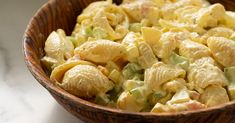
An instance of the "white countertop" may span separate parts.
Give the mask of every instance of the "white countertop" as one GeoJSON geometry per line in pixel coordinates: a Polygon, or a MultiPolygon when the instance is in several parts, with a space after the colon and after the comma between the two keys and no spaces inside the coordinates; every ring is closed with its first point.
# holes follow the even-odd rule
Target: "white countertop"
{"type": "Polygon", "coordinates": [[[48,0],[0,0],[0,123],[60,123],[82,123],[82,122],[63,109],[41,85],[34,79],[27,69],[23,59],[22,48],[22,36],[27,24],[36,11],[40,6],[48,0]]]}

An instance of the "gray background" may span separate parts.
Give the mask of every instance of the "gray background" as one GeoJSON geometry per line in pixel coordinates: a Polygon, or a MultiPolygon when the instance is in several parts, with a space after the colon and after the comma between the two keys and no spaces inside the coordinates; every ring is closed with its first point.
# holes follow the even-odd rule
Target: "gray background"
{"type": "Polygon", "coordinates": [[[22,37],[25,29],[30,19],[35,13],[39,7],[43,5],[47,0],[0,0],[0,123],[31,123],[29,122],[38,123],[80,123],[82,122],[67,112],[61,107],[55,101],[43,87],[36,82],[36,81],[28,71],[26,67],[23,59],[22,50],[22,37]]]}

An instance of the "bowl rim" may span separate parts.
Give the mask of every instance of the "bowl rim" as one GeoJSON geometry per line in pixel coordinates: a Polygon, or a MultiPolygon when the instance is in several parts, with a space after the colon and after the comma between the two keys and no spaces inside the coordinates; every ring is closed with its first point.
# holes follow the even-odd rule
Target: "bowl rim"
{"type": "Polygon", "coordinates": [[[225,111],[234,109],[235,107],[235,100],[219,105],[202,109],[189,111],[185,111],[173,113],[161,113],[141,112],[133,112],[125,111],[118,109],[110,108],[99,105],[85,100],[69,93],[62,89],[58,86],[54,84],[53,83],[46,74],[45,72],[41,73],[35,65],[34,65],[36,62],[32,60],[29,60],[31,56],[30,55],[30,50],[27,44],[33,41],[28,34],[33,26],[33,21],[35,21],[36,17],[41,15],[43,13],[42,10],[50,5],[53,5],[56,0],[51,0],[47,2],[41,7],[38,10],[31,19],[27,26],[27,27],[24,33],[23,40],[23,45],[22,43],[23,48],[24,60],[27,66],[27,67],[36,80],[45,88],[51,93],[55,94],[58,96],[62,97],[67,100],[79,105],[87,108],[87,110],[96,108],[95,109],[99,112],[101,112],[111,114],[115,113],[119,115],[136,116],[152,118],[161,118],[159,119],[166,118],[174,119],[176,118],[194,115],[195,116],[199,114],[205,114],[209,113],[225,111]]]}

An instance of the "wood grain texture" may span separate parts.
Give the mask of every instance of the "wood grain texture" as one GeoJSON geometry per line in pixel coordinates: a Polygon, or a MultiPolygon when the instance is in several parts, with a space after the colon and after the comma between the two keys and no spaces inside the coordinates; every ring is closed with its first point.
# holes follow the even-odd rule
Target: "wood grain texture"
{"type": "MultiPolygon", "coordinates": [[[[82,120],[89,123],[222,123],[235,123],[235,102],[230,102],[226,104],[210,108],[197,111],[189,111],[172,114],[168,113],[164,114],[142,113],[134,113],[126,112],[116,109],[112,109],[104,107],[94,104],[70,94],[65,91],[52,83],[49,78],[39,60],[44,56],[44,44],[46,39],[51,32],[56,29],[61,28],[65,30],[67,34],[70,34],[73,29],[76,22],[76,18],[87,5],[96,0],[51,0],[43,6],[36,14],[32,19],[29,24],[26,30],[25,34],[23,38],[23,50],[26,64],[33,75],[38,81],[41,85],[45,87],[57,101],[60,104],[69,112],[76,116],[82,120]]],[[[230,10],[235,10],[235,1],[229,0],[210,0],[211,3],[220,2],[224,5],[230,10]]],[[[120,4],[121,0],[116,0],[115,2],[120,4]]]]}

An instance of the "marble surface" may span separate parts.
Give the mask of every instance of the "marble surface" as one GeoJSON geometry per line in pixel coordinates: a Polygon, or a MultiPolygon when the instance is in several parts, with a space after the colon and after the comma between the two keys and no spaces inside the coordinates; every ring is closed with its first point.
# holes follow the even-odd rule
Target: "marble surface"
{"type": "Polygon", "coordinates": [[[47,0],[0,0],[0,123],[60,123],[82,123],[81,121],[73,116],[63,109],[41,85],[39,85],[27,69],[23,59],[22,50],[22,36],[27,24],[38,8],[44,4],[47,0]]]}

